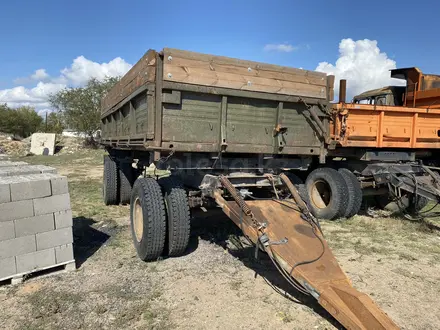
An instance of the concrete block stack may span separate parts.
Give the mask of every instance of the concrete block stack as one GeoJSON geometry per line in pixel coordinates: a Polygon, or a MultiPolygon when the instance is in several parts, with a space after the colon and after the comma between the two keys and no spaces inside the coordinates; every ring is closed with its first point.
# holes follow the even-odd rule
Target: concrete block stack
{"type": "Polygon", "coordinates": [[[72,214],[68,189],[67,178],[56,174],[56,170],[50,167],[9,162],[0,162],[0,281],[9,280],[13,283],[21,282],[25,275],[39,271],[63,266],[60,270],[67,270],[74,269],[72,222],[72,214]]]}

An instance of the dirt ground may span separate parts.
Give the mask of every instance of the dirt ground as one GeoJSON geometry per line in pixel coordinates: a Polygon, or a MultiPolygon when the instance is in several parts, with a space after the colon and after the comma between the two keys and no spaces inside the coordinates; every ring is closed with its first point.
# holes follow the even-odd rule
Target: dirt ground
{"type": "MultiPolygon", "coordinates": [[[[105,207],[101,200],[102,151],[81,151],[77,153],[48,157],[33,156],[20,159],[28,162],[51,165],[58,168],[59,172],[68,176],[74,217],[74,246],[78,269],[74,272],[42,278],[31,278],[19,286],[0,286],[0,327],[4,329],[270,329],[333,329],[342,327],[316,303],[289,288],[266,258],[255,262],[252,248],[238,249],[233,243],[238,232],[228,219],[219,212],[209,215],[199,213],[194,215],[190,248],[184,256],[145,263],[139,260],[132,245],[129,230],[129,208],[125,206],[105,207]],[[274,287],[287,292],[303,303],[293,302],[275,291],[274,287]]],[[[383,310],[403,329],[440,329],[440,237],[436,222],[431,226],[396,218],[357,216],[353,219],[322,223],[324,233],[338,260],[356,288],[370,295],[383,310]]]]}

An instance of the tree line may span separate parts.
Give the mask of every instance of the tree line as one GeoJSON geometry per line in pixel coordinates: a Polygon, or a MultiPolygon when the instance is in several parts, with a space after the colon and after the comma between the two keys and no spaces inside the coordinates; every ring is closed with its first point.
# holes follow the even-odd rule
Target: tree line
{"type": "Polygon", "coordinates": [[[101,99],[110,88],[112,88],[119,78],[110,77],[101,81],[94,78],[90,79],[84,87],[79,87],[73,88],[69,87],[49,96],[48,100],[54,112],[47,114],[47,120],[38,115],[34,108],[27,106],[12,108],[4,104],[0,104],[0,132],[7,133],[17,137],[27,137],[36,132],[44,132],[61,134],[64,129],[68,128],[83,134],[90,142],[95,143],[94,137],[96,133],[100,128],[100,109],[101,99]]]}

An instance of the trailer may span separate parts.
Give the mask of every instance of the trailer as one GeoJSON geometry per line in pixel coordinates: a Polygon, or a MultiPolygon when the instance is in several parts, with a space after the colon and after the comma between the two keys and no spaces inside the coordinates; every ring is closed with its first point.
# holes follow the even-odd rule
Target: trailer
{"type": "Polygon", "coordinates": [[[165,48],[160,53],[150,49],[141,59],[102,100],[102,143],[109,153],[104,159],[103,197],[106,204],[129,204],[133,242],[141,260],[156,260],[160,255],[177,256],[186,250],[190,233],[190,209],[220,207],[257,248],[267,253],[281,274],[297,290],[313,297],[347,329],[392,329],[398,327],[374,303],[368,296],[355,290],[328,247],[320,228],[318,218],[329,219],[352,216],[360,210],[363,194],[382,194],[389,191],[407,200],[408,207],[421,198],[438,200],[437,177],[433,171],[417,161],[420,141],[411,132],[409,144],[399,149],[386,147],[383,119],[374,137],[380,140],[361,140],[371,144],[355,145],[351,115],[347,115],[349,104],[332,105],[334,78],[323,73],[165,48]]]}

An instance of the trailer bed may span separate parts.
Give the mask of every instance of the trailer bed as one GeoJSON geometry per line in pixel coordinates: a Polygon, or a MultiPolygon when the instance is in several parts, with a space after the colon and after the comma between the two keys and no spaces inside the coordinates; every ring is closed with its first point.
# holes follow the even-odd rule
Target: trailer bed
{"type": "Polygon", "coordinates": [[[322,155],[326,152],[324,143],[328,138],[328,131],[322,128],[328,125],[329,100],[333,98],[334,77],[323,73],[191,52],[165,48],[162,52],[148,51],[143,57],[102,100],[102,143],[111,147],[155,151],[172,150],[176,152],[206,152],[322,155]]]}

